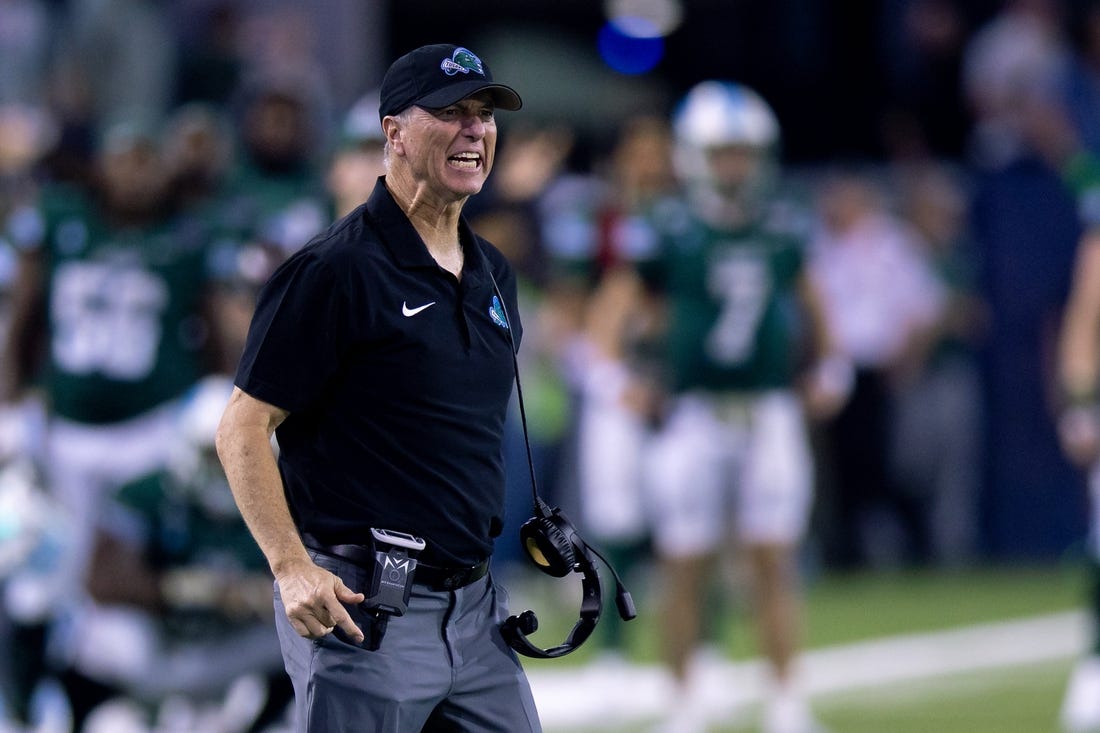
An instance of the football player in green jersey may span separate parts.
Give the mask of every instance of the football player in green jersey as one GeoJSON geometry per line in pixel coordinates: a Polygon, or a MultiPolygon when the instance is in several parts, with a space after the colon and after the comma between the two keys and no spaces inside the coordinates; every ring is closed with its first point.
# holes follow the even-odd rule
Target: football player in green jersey
{"type": "Polygon", "coordinates": [[[239,154],[227,177],[226,185],[221,193],[220,226],[236,241],[244,275],[258,288],[281,261],[329,224],[329,214],[323,180],[315,160],[317,130],[312,122],[313,113],[307,88],[297,79],[286,79],[276,75],[258,79],[241,91],[245,98],[240,123],[239,154]]]}
{"type": "Polygon", "coordinates": [[[659,222],[665,244],[660,255],[642,267],[645,276],[666,300],[666,365],[671,402],[662,427],[645,453],[654,520],[653,537],[663,576],[662,632],[665,657],[679,686],[678,703],[667,720],[669,731],[704,730],[703,707],[692,698],[692,656],[700,640],[708,582],[725,548],[735,543],[749,570],[760,648],[771,664],[762,724],[765,733],[809,733],[822,730],[811,714],[797,673],[801,608],[796,554],[808,523],[812,496],[812,461],[804,420],[805,411],[824,416],[841,406],[850,382],[850,365],[835,352],[826,317],[803,264],[803,221],[776,203],[778,122],[764,99],[743,85],[709,80],[692,88],[673,115],[676,165],[685,188],[684,201],[661,212],[659,222]]]}
{"type": "Polygon", "coordinates": [[[96,181],[91,192],[72,188],[45,191],[37,209],[14,216],[10,238],[21,254],[4,374],[11,381],[3,398],[9,403],[28,391],[39,391],[50,417],[44,449],[45,482],[72,519],[71,548],[58,579],[58,594],[43,596],[39,616],[45,620],[80,600],[96,521],[106,496],[128,481],[165,465],[175,434],[175,414],[181,397],[207,369],[205,349],[219,320],[206,310],[208,228],[193,218],[174,214],[168,194],[168,176],[152,129],[126,124],[112,127],[103,138],[96,162],[96,181]]]}

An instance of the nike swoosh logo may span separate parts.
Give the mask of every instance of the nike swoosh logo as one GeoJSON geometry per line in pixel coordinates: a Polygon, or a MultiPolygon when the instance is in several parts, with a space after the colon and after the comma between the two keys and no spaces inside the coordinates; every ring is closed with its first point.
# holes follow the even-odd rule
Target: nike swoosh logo
{"type": "Polygon", "coordinates": [[[404,301],[402,307],[402,312],[405,317],[411,317],[430,307],[436,303],[434,301],[424,305],[410,309],[404,301]]]}

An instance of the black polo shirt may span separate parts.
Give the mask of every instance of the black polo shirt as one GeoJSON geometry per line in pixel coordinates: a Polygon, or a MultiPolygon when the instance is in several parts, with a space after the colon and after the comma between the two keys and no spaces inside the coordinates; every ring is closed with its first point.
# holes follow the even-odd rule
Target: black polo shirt
{"type": "Polygon", "coordinates": [[[290,509],[300,530],[329,543],[366,543],[371,526],[412,533],[428,540],[422,561],[440,565],[471,564],[488,557],[502,526],[504,494],[502,432],[514,377],[508,328],[520,339],[515,277],[503,255],[461,221],[459,234],[465,255],[461,281],[438,265],[380,178],[369,200],[290,257],[273,275],[261,292],[235,382],[245,392],[291,413],[277,431],[280,450],[279,464],[290,509]],[[507,302],[501,309],[489,274],[490,268],[507,302]]]}

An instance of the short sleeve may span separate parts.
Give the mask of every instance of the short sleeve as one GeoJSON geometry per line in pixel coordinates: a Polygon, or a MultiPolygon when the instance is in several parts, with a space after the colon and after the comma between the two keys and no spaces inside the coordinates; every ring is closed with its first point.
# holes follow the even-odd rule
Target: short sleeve
{"type": "Polygon", "coordinates": [[[317,399],[335,373],[348,340],[347,291],[331,266],[307,249],[294,254],[275,271],[260,293],[235,381],[238,387],[252,396],[291,412],[304,410],[317,399]]]}

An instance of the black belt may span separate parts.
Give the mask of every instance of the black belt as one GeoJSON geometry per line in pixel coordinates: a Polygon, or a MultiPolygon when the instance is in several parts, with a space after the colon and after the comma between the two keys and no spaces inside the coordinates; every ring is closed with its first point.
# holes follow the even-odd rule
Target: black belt
{"type": "MultiPolygon", "coordinates": [[[[442,591],[459,589],[480,579],[487,574],[490,560],[486,559],[472,566],[460,567],[443,567],[435,566],[418,561],[413,576],[413,583],[425,586],[434,591],[442,591]]],[[[369,546],[354,544],[323,545],[308,537],[305,542],[306,547],[321,553],[347,560],[372,572],[376,561],[373,551],[369,546]]]]}

